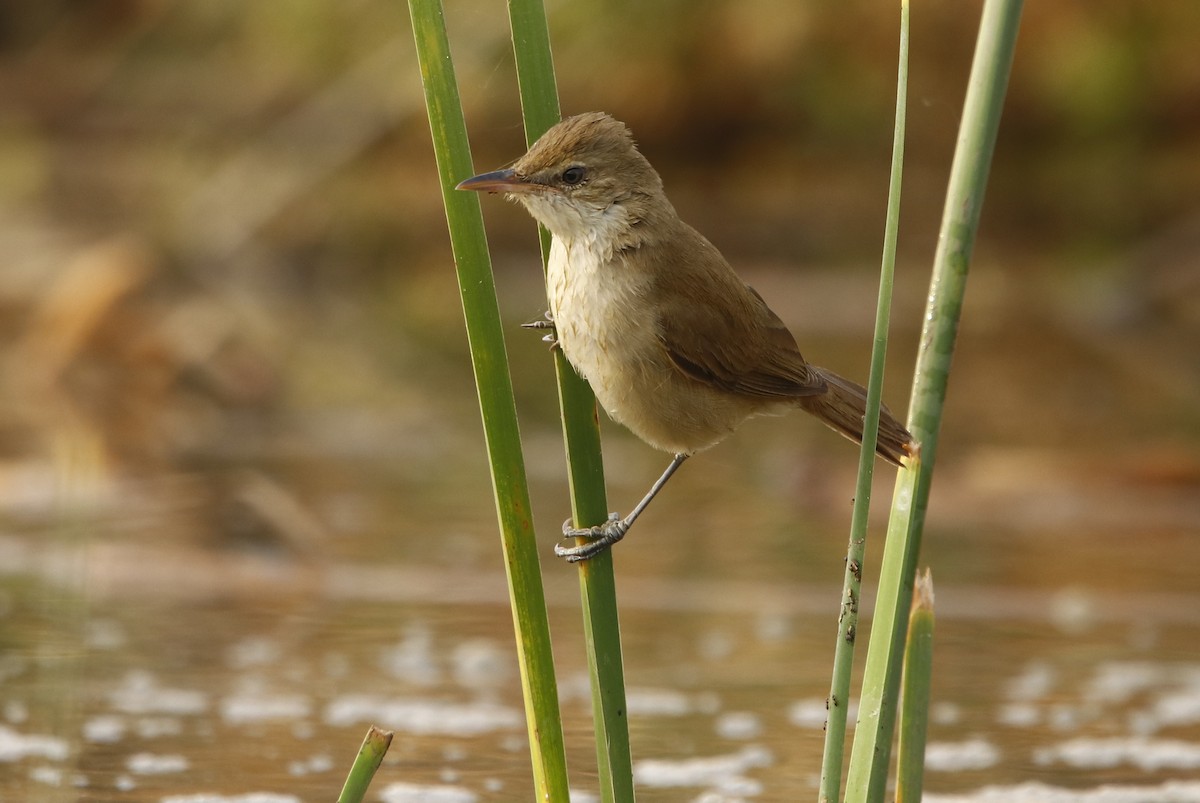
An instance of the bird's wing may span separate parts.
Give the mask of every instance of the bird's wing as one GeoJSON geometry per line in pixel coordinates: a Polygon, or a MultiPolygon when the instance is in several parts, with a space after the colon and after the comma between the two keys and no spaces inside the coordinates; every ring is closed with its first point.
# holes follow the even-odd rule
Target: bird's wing
{"type": "Polygon", "coordinates": [[[657,290],[660,314],[657,323],[659,340],[673,364],[687,376],[730,392],[761,397],[791,398],[825,393],[826,381],[805,362],[791,333],[754,290],[740,280],[713,246],[702,240],[702,246],[689,262],[690,276],[682,276],[657,290]]]}

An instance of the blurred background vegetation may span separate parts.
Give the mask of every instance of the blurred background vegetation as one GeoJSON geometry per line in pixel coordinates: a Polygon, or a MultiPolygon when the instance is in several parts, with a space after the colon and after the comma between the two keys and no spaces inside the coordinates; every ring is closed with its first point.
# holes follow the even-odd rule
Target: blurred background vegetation
{"type": "MultiPolygon", "coordinates": [[[[2,0],[0,15],[0,502],[7,520],[36,524],[81,504],[124,517],[126,536],[169,528],[205,542],[282,543],[299,552],[328,548],[328,531],[363,534],[376,527],[353,502],[306,499],[312,470],[326,487],[360,487],[364,476],[335,466],[361,463],[401,510],[418,495],[451,530],[467,492],[485,529],[491,514],[457,296],[404,3],[373,0],[263,2],[138,0],[2,0]]],[[[979,242],[942,445],[946,489],[986,489],[998,509],[1045,490],[1047,481],[1089,488],[1082,499],[1113,507],[1112,487],[1142,489],[1126,506],[1200,484],[1200,58],[1200,3],[1095,0],[1089,3],[1028,3],[979,242]]],[[[887,3],[797,3],[778,0],[548,3],[564,113],[602,109],[629,123],[684,216],[710,237],[783,316],[814,360],[865,376],[885,206],[895,68],[896,11],[887,3]]],[[[886,399],[902,411],[980,4],[933,0],[914,8],[910,123],[893,348],[886,399]]],[[[519,208],[484,199],[531,456],[565,512],[550,369],[540,343],[515,327],[544,308],[533,228],[519,208]]],[[[503,2],[448,2],[448,13],[478,169],[497,168],[525,150],[503,2]]],[[[840,441],[797,427],[816,453],[840,441]]],[[[1171,521],[1196,512],[1172,493],[1171,521]]],[[[636,471],[655,475],[659,456],[647,455],[636,471]]],[[[934,514],[957,506],[934,491],[934,514]]],[[[819,467],[793,473],[818,483],[819,467]]],[[[744,449],[768,444],[753,432],[744,449]]]]}

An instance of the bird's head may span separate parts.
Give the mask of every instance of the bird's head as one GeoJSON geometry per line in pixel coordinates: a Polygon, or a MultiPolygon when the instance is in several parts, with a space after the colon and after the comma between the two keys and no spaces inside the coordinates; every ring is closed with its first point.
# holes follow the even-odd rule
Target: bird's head
{"type": "Polygon", "coordinates": [[[458,189],[504,193],[511,199],[521,202],[534,217],[558,237],[568,240],[586,238],[621,241],[630,237],[640,239],[636,227],[672,208],[663,194],[661,178],[638,150],[627,127],[607,114],[595,112],[570,117],[553,126],[511,167],[475,176],[460,183],[458,189]]]}

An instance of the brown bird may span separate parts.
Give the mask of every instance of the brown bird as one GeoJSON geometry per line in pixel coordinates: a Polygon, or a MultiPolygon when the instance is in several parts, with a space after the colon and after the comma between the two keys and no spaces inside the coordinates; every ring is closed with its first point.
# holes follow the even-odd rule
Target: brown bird
{"type": "MultiPolygon", "coordinates": [[[[667,470],[626,518],[613,514],[603,525],[577,530],[564,523],[563,536],[589,539],[575,546],[556,545],[555,553],[571,562],[588,559],[618,541],[686,458],[719,442],[749,417],[801,408],[852,440],[861,441],[866,391],[861,386],[805,361],[791,333],[754,290],[742,281],[709,240],[681,220],[665,194],[660,176],[637,149],[628,127],[604,113],[587,113],[565,119],[547,131],[512,167],[468,178],[458,189],[507,193],[553,234],[546,278],[552,336],[576,371],[588,381],[606,412],[650,445],[675,455],[667,470]]],[[[896,465],[913,448],[908,431],[885,409],[881,411],[877,454],[896,465]]]]}

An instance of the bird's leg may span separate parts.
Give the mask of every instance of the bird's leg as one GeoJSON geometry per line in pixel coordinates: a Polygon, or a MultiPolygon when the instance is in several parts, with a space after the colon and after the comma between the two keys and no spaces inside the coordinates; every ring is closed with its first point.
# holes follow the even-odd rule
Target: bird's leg
{"type": "Polygon", "coordinates": [[[634,509],[623,519],[616,513],[612,513],[607,521],[601,525],[580,529],[572,527],[572,522],[568,519],[563,526],[563,538],[580,537],[590,539],[585,543],[569,547],[559,544],[555,544],[555,554],[572,563],[586,560],[607,549],[623,538],[632,525],[689,455],[681,453],[675,456],[664,472],[634,509]]]}
{"type": "Polygon", "coordinates": [[[551,352],[560,348],[556,335],[556,329],[554,320],[551,313],[548,309],[544,314],[544,318],[521,324],[522,328],[538,330],[543,329],[549,330],[549,332],[543,336],[542,341],[548,343],[551,352]]]}

